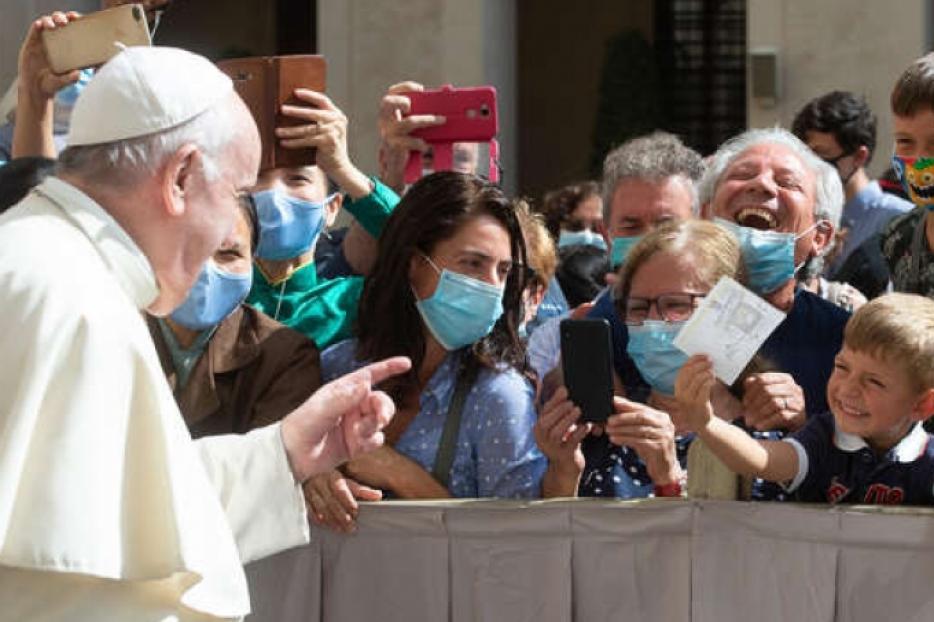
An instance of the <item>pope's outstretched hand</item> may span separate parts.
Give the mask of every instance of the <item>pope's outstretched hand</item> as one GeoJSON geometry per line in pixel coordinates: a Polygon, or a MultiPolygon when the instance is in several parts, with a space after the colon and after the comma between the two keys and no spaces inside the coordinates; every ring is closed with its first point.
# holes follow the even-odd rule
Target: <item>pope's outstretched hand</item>
{"type": "Polygon", "coordinates": [[[282,438],[295,479],[301,484],[313,475],[327,471],[356,456],[381,446],[383,442],[382,429],[388,424],[395,412],[395,406],[389,396],[373,387],[389,377],[409,371],[411,364],[407,357],[395,357],[373,363],[324,385],[282,421],[282,438]]]}

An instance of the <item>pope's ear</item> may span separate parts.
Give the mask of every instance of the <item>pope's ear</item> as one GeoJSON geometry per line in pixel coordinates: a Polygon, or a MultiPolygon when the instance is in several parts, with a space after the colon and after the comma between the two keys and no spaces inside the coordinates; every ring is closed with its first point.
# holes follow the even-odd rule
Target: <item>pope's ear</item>
{"type": "Polygon", "coordinates": [[[161,178],[161,187],[164,206],[168,214],[172,216],[179,216],[184,213],[187,195],[191,192],[193,183],[201,168],[201,153],[196,145],[189,143],[178,148],[166,161],[161,178]]]}

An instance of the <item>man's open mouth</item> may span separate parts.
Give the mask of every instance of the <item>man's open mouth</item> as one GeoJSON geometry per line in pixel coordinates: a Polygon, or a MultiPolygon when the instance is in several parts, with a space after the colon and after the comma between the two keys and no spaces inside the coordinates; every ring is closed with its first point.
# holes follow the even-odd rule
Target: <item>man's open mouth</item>
{"type": "Polygon", "coordinates": [[[756,207],[742,208],[736,215],[735,218],[736,223],[742,226],[762,230],[772,230],[778,228],[778,219],[776,215],[773,211],[766,208],[756,207]]]}

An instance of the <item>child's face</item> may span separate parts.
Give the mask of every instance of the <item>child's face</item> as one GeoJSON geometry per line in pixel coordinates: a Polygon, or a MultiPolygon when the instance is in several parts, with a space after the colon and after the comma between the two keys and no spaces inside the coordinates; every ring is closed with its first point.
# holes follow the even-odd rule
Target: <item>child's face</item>
{"type": "Polygon", "coordinates": [[[838,429],[844,432],[862,437],[874,450],[882,452],[891,449],[903,438],[915,421],[924,420],[930,413],[924,412],[929,406],[929,400],[924,400],[925,392],[918,392],[908,379],[908,375],[901,365],[850,349],[845,344],[836,357],[834,369],[828,384],[828,401],[838,429]]]}
{"type": "Polygon", "coordinates": [[[934,111],[930,107],[918,110],[914,115],[905,117],[893,115],[895,143],[895,155],[906,157],[934,157],[934,111]]]}

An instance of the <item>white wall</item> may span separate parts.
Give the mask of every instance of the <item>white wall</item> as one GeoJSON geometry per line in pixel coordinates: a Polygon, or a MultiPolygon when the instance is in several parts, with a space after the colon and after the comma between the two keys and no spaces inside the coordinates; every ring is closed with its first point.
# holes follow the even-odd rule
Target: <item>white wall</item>
{"type": "Polygon", "coordinates": [[[748,97],[748,122],[750,127],[763,127],[778,124],[788,128],[797,111],[809,100],[832,90],[847,90],[864,95],[878,118],[877,147],[870,169],[875,176],[887,167],[892,144],[891,116],[889,109],[889,94],[897,77],[911,61],[925,52],[929,34],[926,24],[929,16],[926,0],[908,0],[857,2],[849,0],[748,0],[748,49],[763,46],[778,48],[780,58],[782,94],[774,106],[764,106],[748,97]]]}
{"type": "Polygon", "coordinates": [[[501,157],[507,173],[505,187],[510,191],[516,186],[516,134],[515,3],[511,0],[407,0],[403,2],[387,2],[383,0],[318,0],[318,49],[328,60],[328,93],[351,119],[350,152],[360,168],[369,173],[377,173],[377,152],[379,141],[376,123],[379,100],[389,85],[412,78],[432,88],[446,83],[464,86],[491,84],[498,88],[499,101],[501,157]]]}

